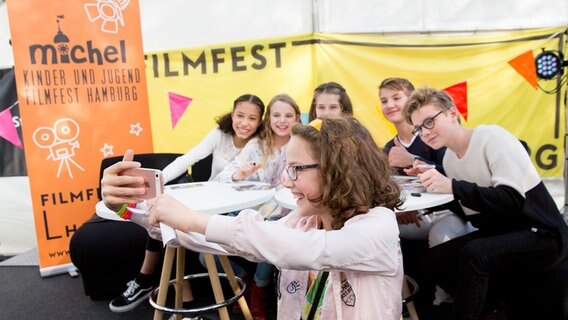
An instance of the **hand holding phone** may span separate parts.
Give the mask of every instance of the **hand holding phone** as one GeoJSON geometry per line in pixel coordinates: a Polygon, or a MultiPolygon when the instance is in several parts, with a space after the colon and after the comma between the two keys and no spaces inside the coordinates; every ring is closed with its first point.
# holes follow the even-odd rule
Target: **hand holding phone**
{"type": "Polygon", "coordinates": [[[164,187],[162,171],[156,169],[142,168],[133,168],[124,170],[120,175],[135,176],[144,178],[144,187],[146,191],[143,195],[140,196],[141,199],[150,199],[154,198],[163,193],[164,187]]]}

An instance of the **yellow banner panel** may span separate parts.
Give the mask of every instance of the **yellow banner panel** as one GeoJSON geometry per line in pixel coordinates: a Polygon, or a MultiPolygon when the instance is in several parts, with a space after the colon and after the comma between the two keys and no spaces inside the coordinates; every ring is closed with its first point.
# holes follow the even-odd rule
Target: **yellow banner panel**
{"type": "Polygon", "coordinates": [[[202,47],[165,52],[147,53],[146,58],[149,93],[150,109],[153,130],[154,148],[157,152],[186,152],[201,140],[215,125],[215,118],[232,111],[233,102],[238,96],[248,93],[258,95],[266,105],[272,97],[280,93],[288,93],[295,99],[305,113],[309,110],[313,88],[310,46],[292,46],[293,41],[309,40],[311,36],[295,36],[284,38],[234,43],[211,47],[202,47]],[[185,97],[187,101],[191,100],[187,106],[177,106],[183,113],[175,125],[172,121],[172,109],[176,109],[175,103],[171,98],[172,93],[185,97]]]}
{"type": "Polygon", "coordinates": [[[542,176],[561,176],[563,172],[565,113],[561,95],[566,91],[566,84],[559,86],[555,80],[539,80],[537,89],[508,62],[528,52],[537,55],[542,49],[563,51],[563,28],[545,29],[464,35],[433,36],[425,35],[401,36],[314,34],[234,43],[164,52],[149,53],[146,57],[154,146],[157,151],[184,152],[200,141],[214,125],[214,118],[231,110],[233,99],[244,93],[257,94],[267,103],[274,94],[285,92],[296,98],[304,113],[309,110],[313,89],[320,83],[334,81],[343,85],[352,99],[356,116],[368,127],[377,143],[381,146],[393,136],[394,128],[381,115],[377,87],[385,77],[407,77],[417,88],[426,85],[442,89],[458,85],[463,86],[465,94],[460,99],[464,105],[464,126],[471,127],[481,124],[499,124],[529,144],[533,161],[542,176]],[[173,126],[171,92],[192,99],[177,123],[173,126]]]}

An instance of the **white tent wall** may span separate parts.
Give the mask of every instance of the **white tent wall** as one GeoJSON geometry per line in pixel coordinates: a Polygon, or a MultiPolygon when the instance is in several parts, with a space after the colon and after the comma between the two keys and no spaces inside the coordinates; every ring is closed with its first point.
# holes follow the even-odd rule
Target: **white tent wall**
{"type": "MultiPolygon", "coordinates": [[[[226,0],[211,1],[203,0],[186,1],[182,0],[140,0],[143,39],[145,51],[154,51],[244,40],[313,32],[334,33],[417,33],[440,32],[469,32],[536,28],[568,25],[568,0],[457,0],[402,0],[396,1],[374,0],[295,0],[281,1],[247,0],[238,1],[226,0]]],[[[13,64],[12,52],[8,41],[10,37],[6,5],[3,0],[0,4],[0,68],[10,68],[13,64]]]]}
{"type": "Polygon", "coordinates": [[[0,68],[11,68],[14,64],[13,56],[11,47],[9,43],[10,35],[9,25],[8,20],[7,10],[5,2],[0,2],[0,68]]]}
{"type": "MultiPolygon", "coordinates": [[[[312,1],[306,0],[270,1],[258,0],[245,0],[241,1],[225,0],[210,1],[206,0],[166,0],[162,1],[150,0],[139,0],[140,6],[143,42],[145,52],[212,44],[243,40],[282,36],[293,34],[302,34],[312,32],[312,1]]],[[[10,36],[6,4],[2,1],[0,5],[0,68],[7,68],[12,67],[14,63],[11,48],[9,44],[10,36]]]]}
{"type": "MultiPolygon", "coordinates": [[[[425,34],[437,32],[476,32],[538,28],[556,26],[568,26],[568,0],[456,0],[402,0],[396,1],[374,0],[291,0],[283,1],[243,0],[239,1],[227,0],[210,1],[206,0],[163,0],[139,0],[140,4],[144,50],[148,52],[229,42],[315,32],[328,33],[415,33],[425,34]]],[[[22,252],[36,245],[28,177],[0,177],[0,255],[10,255],[22,252]]],[[[6,3],[0,0],[0,68],[11,68],[14,62],[9,42],[10,36],[6,3]]]]}
{"type": "Polygon", "coordinates": [[[504,0],[500,1],[490,0],[404,0],[395,1],[375,0],[346,1],[342,0],[314,0],[317,20],[317,32],[328,33],[417,33],[440,32],[468,32],[506,30],[526,29],[568,25],[568,0],[504,0]]]}
{"type": "Polygon", "coordinates": [[[176,48],[186,48],[194,46],[289,35],[308,33],[312,32],[312,2],[308,0],[271,1],[259,0],[247,0],[243,1],[223,0],[214,1],[202,0],[193,1],[177,0],[156,1],[152,0],[140,0],[142,31],[145,51],[153,51],[176,48]]]}
{"type": "Polygon", "coordinates": [[[0,177],[0,256],[12,256],[27,251],[36,246],[36,238],[28,177],[0,177]]]}

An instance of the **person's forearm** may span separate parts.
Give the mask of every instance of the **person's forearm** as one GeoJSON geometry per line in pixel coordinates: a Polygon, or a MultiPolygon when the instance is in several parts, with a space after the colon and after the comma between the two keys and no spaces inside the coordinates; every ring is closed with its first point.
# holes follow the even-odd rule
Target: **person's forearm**
{"type": "Polygon", "coordinates": [[[231,178],[233,182],[235,182],[243,180],[242,176],[238,170],[236,172],[231,175],[231,178]]]}
{"type": "Polygon", "coordinates": [[[211,216],[210,214],[206,214],[197,212],[194,212],[191,216],[186,227],[183,229],[187,232],[196,232],[201,234],[205,234],[209,220],[210,220],[211,216]]]}
{"type": "Polygon", "coordinates": [[[452,189],[455,199],[460,200],[463,205],[471,209],[481,212],[493,212],[501,214],[507,214],[519,212],[524,204],[524,197],[511,187],[504,185],[493,187],[481,187],[474,183],[463,181],[458,181],[454,179],[452,182],[452,189]]]}

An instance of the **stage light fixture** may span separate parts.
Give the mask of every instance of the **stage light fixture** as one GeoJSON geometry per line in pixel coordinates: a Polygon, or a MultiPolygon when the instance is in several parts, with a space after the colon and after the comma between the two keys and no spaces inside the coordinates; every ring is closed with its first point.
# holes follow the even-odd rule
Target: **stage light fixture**
{"type": "Polygon", "coordinates": [[[563,73],[563,67],[568,65],[568,61],[563,61],[563,56],[561,52],[549,51],[543,49],[541,53],[535,57],[536,74],[539,79],[543,79],[547,80],[551,79],[560,74],[561,76],[563,73]]]}

